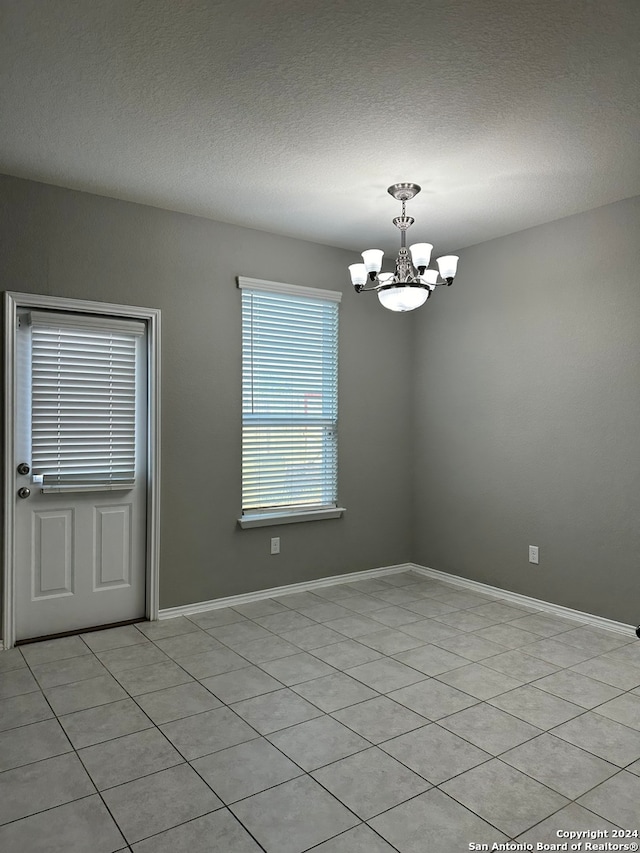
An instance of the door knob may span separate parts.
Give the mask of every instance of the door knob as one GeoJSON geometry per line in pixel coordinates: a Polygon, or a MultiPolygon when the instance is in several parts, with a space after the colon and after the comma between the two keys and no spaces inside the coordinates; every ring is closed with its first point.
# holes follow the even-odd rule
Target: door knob
{"type": "Polygon", "coordinates": [[[28,498],[29,497],[31,493],[29,488],[23,487],[19,489],[17,493],[19,498],[24,499],[28,498]]]}
{"type": "Polygon", "coordinates": [[[17,473],[21,475],[26,475],[30,473],[30,468],[28,464],[29,463],[24,462],[20,463],[17,467],[17,473]]]}

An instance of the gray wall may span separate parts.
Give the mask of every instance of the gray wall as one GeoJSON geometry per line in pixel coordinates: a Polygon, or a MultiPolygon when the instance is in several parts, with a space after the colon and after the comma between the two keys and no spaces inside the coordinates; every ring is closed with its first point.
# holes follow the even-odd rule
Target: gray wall
{"type": "Polygon", "coordinates": [[[640,199],[633,199],[463,250],[458,280],[414,315],[395,315],[380,308],[373,296],[356,297],[347,282],[352,253],[189,216],[0,176],[0,282],[3,289],[158,307],[163,311],[163,479],[161,565],[161,608],[408,560],[625,622],[640,622],[640,286],[640,199]],[[234,279],[237,274],[342,290],[340,341],[340,501],[348,508],[344,519],[241,531],[236,524],[240,506],[240,302],[234,279]],[[527,545],[540,545],[540,567],[527,562],[527,545]],[[269,556],[270,536],[282,536],[282,555],[269,556]]]}
{"type": "Polygon", "coordinates": [[[411,318],[382,311],[374,297],[356,296],[350,287],[346,266],[354,260],[350,252],[153,208],[0,176],[0,280],[2,289],[161,308],[163,329],[162,376],[162,505],[160,607],[168,607],[406,561],[410,558],[410,423],[407,417],[411,396],[409,369],[411,318]],[[240,531],[236,523],[241,503],[241,350],[240,293],[235,286],[236,274],[344,291],[340,312],[339,423],[339,497],[347,512],[343,519],[240,531]],[[281,535],[281,555],[269,555],[269,538],[281,535]]]}
{"type": "Polygon", "coordinates": [[[414,559],[417,563],[627,623],[640,623],[640,198],[634,198],[473,247],[461,252],[459,277],[451,288],[437,292],[432,302],[414,317],[415,400],[414,559]],[[540,565],[528,564],[528,544],[540,546],[540,565]]]}

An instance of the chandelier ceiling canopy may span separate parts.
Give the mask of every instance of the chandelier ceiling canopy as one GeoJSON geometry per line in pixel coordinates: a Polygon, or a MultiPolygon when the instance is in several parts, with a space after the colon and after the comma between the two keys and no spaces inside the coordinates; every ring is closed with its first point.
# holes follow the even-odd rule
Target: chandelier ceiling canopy
{"type": "Polygon", "coordinates": [[[381,304],[387,309],[398,312],[412,311],[422,305],[430,298],[437,285],[451,285],[456,274],[458,257],[453,254],[437,258],[438,270],[428,268],[433,247],[430,243],[416,243],[406,248],[406,233],[415,220],[406,214],[406,203],[418,194],[421,188],[417,184],[402,182],[388,187],[389,194],[402,203],[402,214],[392,220],[401,233],[401,246],[395,264],[395,272],[382,272],[383,250],[369,249],[362,253],[363,263],[350,264],[349,269],[352,283],[357,293],[375,291],[381,304]]]}

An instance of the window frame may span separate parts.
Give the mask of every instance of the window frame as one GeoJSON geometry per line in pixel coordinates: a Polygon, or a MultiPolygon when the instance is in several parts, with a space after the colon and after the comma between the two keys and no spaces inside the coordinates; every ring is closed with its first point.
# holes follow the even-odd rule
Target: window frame
{"type": "MultiPolygon", "coordinates": [[[[280,509],[248,510],[241,509],[238,519],[239,526],[244,529],[249,528],[301,522],[340,518],[345,513],[345,508],[338,505],[336,498],[336,505],[305,509],[294,505],[280,509]]],[[[342,296],[342,292],[308,287],[237,276],[237,286],[239,290],[243,289],[283,295],[287,294],[298,297],[306,297],[340,303],[342,296]]],[[[244,412],[242,418],[242,429],[244,432],[244,412]]],[[[336,476],[338,462],[336,449],[336,476]]]]}

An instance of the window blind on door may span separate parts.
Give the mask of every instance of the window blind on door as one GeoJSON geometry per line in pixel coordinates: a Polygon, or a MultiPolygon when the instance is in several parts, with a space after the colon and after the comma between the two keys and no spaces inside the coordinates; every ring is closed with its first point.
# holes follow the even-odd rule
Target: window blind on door
{"type": "Polygon", "coordinates": [[[242,496],[243,514],[298,512],[337,507],[337,428],[338,302],[341,294],[318,290],[311,296],[311,289],[272,284],[270,289],[249,286],[238,280],[242,291],[242,496]]]}
{"type": "Polygon", "coordinates": [[[29,318],[31,327],[31,380],[32,472],[37,477],[42,477],[43,491],[131,488],[135,482],[136,436],[136,352],[138,339],[144,332],[144,323],[106,318],[91,318],[32,312],[29,318]]]}

